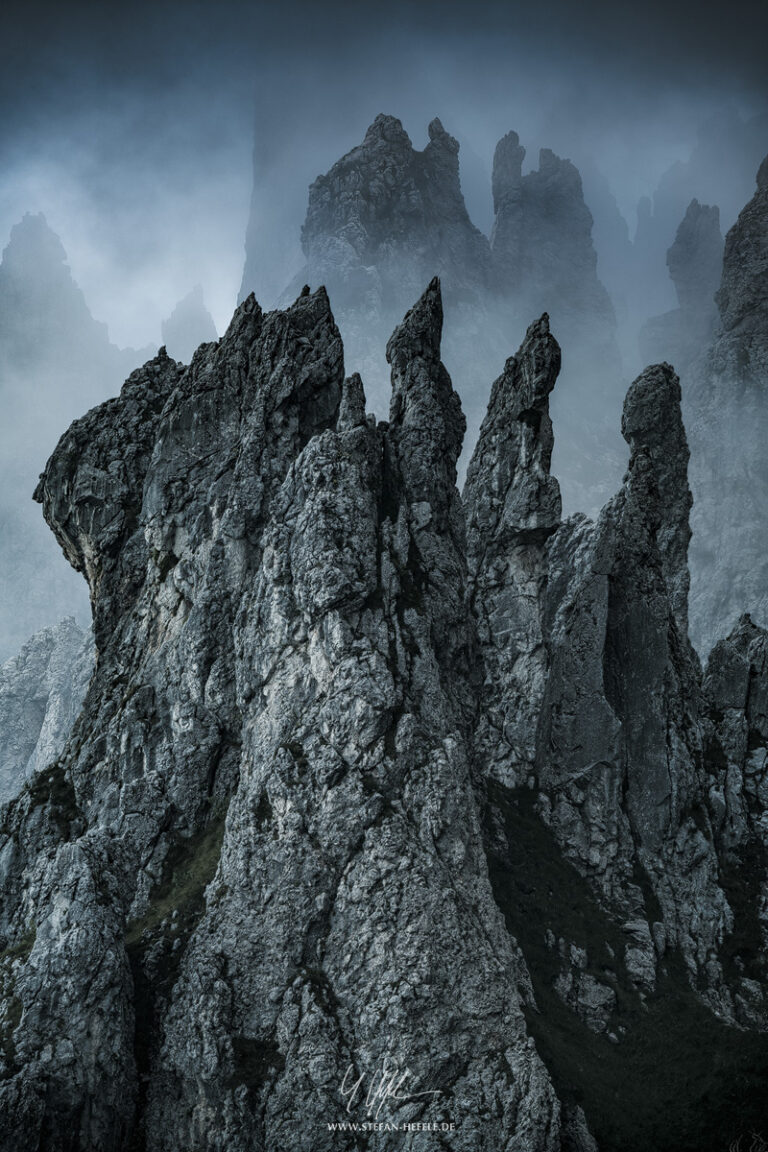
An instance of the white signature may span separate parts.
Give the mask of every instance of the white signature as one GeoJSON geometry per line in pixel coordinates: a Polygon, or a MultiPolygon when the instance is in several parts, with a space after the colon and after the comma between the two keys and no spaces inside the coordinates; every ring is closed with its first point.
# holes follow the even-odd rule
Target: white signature
{"type": "MultiPolygon", "coordinates": [[[[428,1096],[437,1096],[441,1094],[439,1090],[403,1091],[411,1074],[408,1068],[401,1072],[397,1067],[390,1067],[385,1058],[380,1072],[376,1071],[372,1074],[367,1091],[364,1096],[364,1102],[369,1114],[375,1109],[374,1116],[377,1120],[385,1103],[389,1100],[401,1102],[428,1096]]],[[[345,1073],[340,1090],[342,1097],[347,1100],[346,1111],[350,1113],[355,1102],[363,1100],[365,1072],[355,1079],[354,1065],[350,1064],[345,1073]]]]}

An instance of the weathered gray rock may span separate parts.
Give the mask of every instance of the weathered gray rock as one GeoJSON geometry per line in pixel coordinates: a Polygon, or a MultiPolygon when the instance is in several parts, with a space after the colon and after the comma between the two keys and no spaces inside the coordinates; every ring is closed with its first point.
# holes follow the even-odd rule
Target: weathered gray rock
{"type": "Polygon", "coordinates": [[[391,328],[428,279],[440,275],[448,322],[443,354],[467,412],[470,444],[474,443],[487,402],[487,380],[496,376],[509,351],[510,333],[524,334],[532,318],[545,310],[554,314],[572,352],[562,397],[556,401],[558,425],[569,432],[560,442],[558,465],[568,506],[596,512],[621,478],[624,460],[618,433],[621,393],[615,319],[609,296],[597,277],[591,215],[584,202],[579,173],[573,165],[544,150],[540,172],[521,177],[523,150],[513,132],[497,148],[493,180],[495,220],[490,242],[471,224],[461,192],[458,144],[435,119],[429,126],[429,143],[423,151],[415,150],[399,119],[379,115],[362,142],[312,184],[302,240],[308,262],[283,297],[291,300],[304,284],[328,286],[345,343],[348,364],[362,373],[371,407],[381,415],[386,409],[389,384],[381,352],[391,328]]]}
{"type": "MultiPolygon", "coordinates": [[[[310,190],[307,219],[302,230],[303,245],[311,268],[322,270],[326,260],[331,274],[338,269],[336,247],[343,243],[351,261],[363,267],[374,265],[384,281],[383,291],[394,291],[397,277],[406,277],[397,294],[411,290],[428,269],[438,272],[446,283],[446,296],[484,284],[488,258],[488,242],[469,220],[459,184],[458,144],[435,118],[428,127],[429,142],[422,152],[415,151],[399,119],[379,114],[368,130],[363,143],[336,163],[327,175],[318,177],[310,190]]],[[[353,286],[344,282],[341,290],[348,292],[353,286]]]]}
{"type": "Polygon", "coordinates": [[[650,316],[670,310],[674,303],[669,279],[665,271],[665,254],[674,241],[677,229],[692,200],[719,206],[721,226],[727,231],[734,223],[743,206],[752,194],[755,171],[765,153],[768,142],[768,118],[764,112],[744,120],[735,108],[727,107],[718,111],[699,126],[696,143],[688,158],[675,161],[663,174],[651,198],[644,197],[638,205],[638,221],[634,244],[634,260],[627,268],[632,309],[639,316],[650,316]]]}
{"type": "MultiPolygon", "coordinates": [[[[90,584],[98,658],[80,716],[57,763],[34,774],[0,822],[0,1150],[34,1152],[205,1149],[453,1148],[458,1152],[679,1147],[682,1123],[701,1149],[721,1146],[729,1080],[743,1069],[727,1020],[745,1025],[737,1043],[750,1045],[763,1018],[763,984],[735,930],[744,914],[720,881],[728,847],[715,797],[716,680],[705,690],[686,629],[689,492],[678,380],[667,364],[647,369],[627,393],[622,428],[631,452],[625,483],[594,524],[579,516],[561,523],[548,405],[561,353],[542,316],[496,382],[462,501],[455,485],[465,417],[441,358],[442,300],[434,279],[386,345],[393,387],[388,422],[368,418],[360,376],[345,377],[342,344],[325,291],[303,293],[286,311],[266,314],[248,297],[220,342],[201,346],[186,369],[162,352],[127,380],[120,397],[85,415],[60,440],[35,493],[66,555],[90,584]],[[381,1108],[380,1122],[455,1124],[439,1132],[332,1131],[328,1124],[373,1120],[362,1096],[385,1066],[406,1079],[381,1108]],[[698,1113],[668,1099],[666,1049],[685,1060],[698,1113]],[[644,1101],[667,1100],[664,1137],[644,1101]],[[666,1050],[643,1063],[660,1020],[666,1050]],[[677,1025],[678,1012],[698,1023],[694,1042],[677,1025]],[[710,1064],[716,1052],[723,1089],[710,1088],[710,1064]],[[344,1076],[364,1087],[345,1098],[344,1076]]],[[[731,692],[733,718],[759,728],[762,705],[731,692]]],[[[760,641],[734,657],[762,672],[760,641]]]]}
{"type": "MultiPolygon", "coordinates": [[[[559,524],[547,475],[547,399],[556,371],[547,329],[540,327],[526,356],[541,369],[536,418],[541,443],[514,422],[521,376],[512,372],[496,384],[491,410],[506,411],[505,434],[493,439],[491,413],[471,463],[466,490],[471,601],[477,614],[484,709],[478,715],[475,770],[488,787],[487,844],[496,897],[523,949],[542,1016],[529,1021],[558,1087],[573,1083],[573,1066],[594,1050],[593,1076],[602,1078],[600,1097],[583,1105],[598,1146],[615,1147],[622,1121],[605,1103],[609,1067],[622,1068],[622,1083],[641,1073],[647,1100],[664,1100],[673,1063],[696,1058],[677,1020],[693,988],[710,1009],[700,1008],[697,1043],[739,1057],[719,1019],[762,1030],[766,1024],[765,977],[754,957],[764,945],[760,915],[766,871],[761,863],[756,878],[740,884],[721,827],[724,819],[713,780],[712,723],[719,723],[687,635],[688,458],[678,378],[667,364],[649,368],[631,385],[621,427],[632,453],[624,485],[594,523],[577,516],[559,524]],[[654,1020],[666,1019],[670,1049],[641,1071],[636,1060],[654,1020]],[[526,536],[514,514],[520,505],[534,524],[537,506],[545,531],[526,536]],[[577,1018],[585,1029],[568,1057],[568,1036],[577,1018]],[[668,1016],[658,1016],[652,1000],[666,1004],[668,1016]],[[616,1054],[597,1057],[604,1043],[616,1054]]],[[[673,1147],[667,1106],[664,1132],[632,1126],[632,1146],[673,1147]]],[[[731,726],[747,727],[748,696],[735,694],[731,726]]],[[[750,858],[756,849],[743,818],[731,837],[750,858]]],[[[696,1139],[705,1144],[720,1121],[712,1115],[696,1139]]],[[[760,669],[761,638],[750,657],[760,669]]]]}
{"type": "Polygon", "coordinates": [[[450,339],[459,349],[459,327],[462,337],[478,336],[482,327],[483,294],[488,282],[490,255],[488,241],[470,221],[461,191],[459,177],[459,145],[436,118],[428,127],[429,142],[422,151],[415,150],[399,119],[379,114],[369,128],[362,143],[338,161],[311,185],[306,219],[302,229],[302,244],[307,262],[283,297],[292,300],[302,284],[325,285],[331,295],[344,338],[348,362],[364,376],[370,402],[377,411],[386,411],[389,385],[381,352],[394,325],[431,277],[439,274],[452,328],[450,339]]]}
{"type": "Polygon", "coordinates": [[[689,205],[677,232],[675,240],[667,253],[667,264],[677,295],[680,307],[685,313],[711,308],[715,290],[719,287],[722,268],[723,242],[719,222],[719,208],[700,204],[694,197],[689,205]]]}
{"type": "Polygon", "coordinates": [[[766,968],[768,871],[768,647],[766,633],[745,614],[729,636],[714,646],[707,665],[704,688],[709,714],[704,751],[709,785],[708,803],[720,853],[721,879],[735,913],[735,936],[740,946],[730,950],[731,979],[738,1018],[743,1022],[764,1025],[766,968]]]}
{"type": "MultiPolygon", "coordinates": [[[[546,531],[517,535],[512,571],[529,577],[523,596],[499,566],[499,550],[483,519],[494,501],[474,484],[467,484],[468,524],[481,524],[469,548],[477,558],[471,595],[493,610],[502,588],[516,611],[491,616],[492,625],[479,629],[492,707],[507,709],[492,731],[479,727],[484,741],[496,738],[498,751],[482,752],[483,769],[509,788],[530,782],[540,788],[539,809],[566,854],[632,922],[643,902],[633,876],[639,863],[661,903],[667,939],[682,948],[692,966],[705,962],[727,922],[727,906],[716,884],[717,867],[713,848],[686,814],[701,798],[696,772],[701,736],[697,735],[698,665],[687,638],[689,509],[691,500],[686,474],[688,452],[680,414],[680,384],[668,365],[648,369],[628,390],[621,429],[631,448],[629,468],[622,491],[608,504],[595,525],[577,518],[557,526],[557,512],[543,459],[536,487],[546,531]],[[684,925],[685,916],[699,917],[693,895],[706,896],[712,924],[684,925]],[[529,745],[521,756],[518,729],[527,735],[529,745]]],[[[470,471],[494,477],[509,450],[509,441],[494,453],[480,440],[470,471]]],[[[547,427],[546,397],[557,368],[541,331],[534,361],[550,369],[540,398],[539,426],[547,427]]],[[[531,491],[526,470],[512,482],[503,506],[514,509],[517,496],[531,491]]],[[[649,928],[646,924],[651,971],[656,963],[649,928]]]]}
{"type": "Polygon", "coordinates": [[[546,542],[560,523],[561,503],[558,482],[550,473],[553,435],[548,402],[560,368],[560,348],[550,333],[546,314],[529,329],[518,355],[508,360],[504,372],[493,385],[489,406],[469,468],[463,495],[467,517],[467,556],[471,585],[471,599],[484,658],[483,708],[476,737],[487,773],[510,787],[523,784],[534,767],[537,726],[545,684],[546,656],[541,617],[541,603],[546,583],[546,542]]]}
{"type": "Polygon", "coordinates": [[[93,666],[92,639],[71,618],[32,637],[17,655],[0,667],[0,803],[5,803],[19,792],[26,779],[53,763],[60,754],[81,707],[93,666]]]}
{"type": "MultiPolygon", "coordinates": [[[[520,1001],[528,977],[491,895],[469,766],[472,629],[464,598],[463,516],[454,481],[465,421],[438,352],[443,310],[435,281],[388,342],[393,388],[390,423],[376,428],[365,420],[360,380],[343,381],[342,348],[325,292],[302,296],[288,311],[263,316],[251,298],[242,305],[221,343],[201,348],[186,372],[163,354],[129,379],[120,397],[72,426],[49,463],[37,494],[65,551],[90,581],[99,661],[80,719],[54,780],[27,789],[6,815],[3,930],[18,958],[7,972],[15,1014],[5,1020],[9,1043],[0,1095],[4,1148],[63,1147],[74,1129],[80,1148],[122,1148],[136,1130],[147,1147],[332,1148],[341,1140],[326,1124],[345,1116],[339,1090],[348,1065],[367,1078],[386,1060],[406,1072],[411,1091],[431,1093],[390,1107],[390,1117],[457,1124],[441,1138],[457,1149],[557,1149],[560,1107],[547,1074],[528,1037],[520,1001]],[[93,980],[93,949],[108,958],[93,980]]],[[[382,1134],[369,1136],[368,1147],[385,1147],[382,1134]]]]}

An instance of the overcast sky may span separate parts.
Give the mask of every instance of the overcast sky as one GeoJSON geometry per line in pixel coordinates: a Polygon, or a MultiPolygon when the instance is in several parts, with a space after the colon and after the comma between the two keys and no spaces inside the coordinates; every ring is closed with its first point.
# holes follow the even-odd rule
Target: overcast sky
{"type": "MultiPolygon", "coordinates": [[[[59,3],[4,3],[0,68],[0,245],[24,210],[44,211],[69,253],[71,266],[97,318],[107,321],[118,344],[158,342],[160,321],[195,283],[201,282],[220,331],[230,316],[240,283],[256,124],[257,152],[265,169],[274,162],[303,204],[309,181],[355,144],[378,111],[400,115],[418,147],[426,142],[426,123],[436,114],[461,141],[468,164],[489,172],[494,142],[511,127],[519,131],[533,163],[539,146],[550,146],[564,155],[594,155],[630,221],[638,195],[652,192],[666,166],[690,152],[698,123],[730,102],[745,116],[766,110],[766,5],[738,0],[718,8],[699,3],[447,3],[212,3],[59,3]]],[[[471,207],[481,226],[486,207],[478,184],[471,207]]]]}

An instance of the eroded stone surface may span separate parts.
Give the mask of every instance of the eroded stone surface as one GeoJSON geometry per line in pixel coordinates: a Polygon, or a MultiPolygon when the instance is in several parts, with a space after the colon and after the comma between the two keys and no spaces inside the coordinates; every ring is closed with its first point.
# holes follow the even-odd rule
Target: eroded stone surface
{"type": "MultiPolygon", "coordinates": [[[[222,341],[201,347],[186,370],[162,352],[128,379],[120,396],[73,424],[50,459],[36,494],[67,556],[90,584],[98,659],[81,714],[56,765],[35,774],[4,812],[0,833],[1,922],[0,1149],[30,1150],[391,1148],[391,1132],[331,1133],[327,1123],[345,1119],[342,1078],[396,1065],[418,1097],[385,1105],[388,1119],[456,1123],[438,1137],[400,1133],[397,1146],[517,1152],[610,1148],[629,1131],[639,1149],[671,1147],[682,1121],[673,1108],[662,1115],[667,1139],[651,1114],[626,1115],[621,1084],[641,1080],[646,1097],[664,1099],[667,1055],[643,1065],[659,1003],[670,1003],[668,1048],[688,1064],[710,1051],[736,1075],[740,1066],[727,1021],[743,1047],[765,1021],[764,979],[751,951],[761,940],[762,871],[747,891],[727,872],[742,851],[761,852],[764,636],[748,622],[713,655],[705,682],[687,634],[689,483],[678,377],[666,363],[646,369],[627,392],[622,427],[631,457],[623,485],[596,520],[561,517],[549,407],[561,352],[542,315],[496,382],[462,500],[455,485],[465,417],[439,352],[444,312],[435,279],[387,342],[392,388],[388,422],[367,418],[362,378],[345,375],[341,340],[324,290],[303,293],[286,311],[264,314],[251,296],[240,307],[222,341]],[[692,1045],[676,1023],[681,1010],[700,1027],[692,1045]]],[[[710,1090],[697,1131],[721,1138],[720,1098],[710,1090]]]]}

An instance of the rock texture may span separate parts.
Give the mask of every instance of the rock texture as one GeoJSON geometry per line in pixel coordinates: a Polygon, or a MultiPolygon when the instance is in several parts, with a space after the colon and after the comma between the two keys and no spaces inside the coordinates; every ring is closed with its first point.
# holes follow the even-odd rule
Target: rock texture
{"type": "Polygon", "coordinates": [[[57,626],[38,633],[24,646],[19,654],[0,667],[0,802],[5,803],[20,791],[26,778],[33,776],[53,762],[61,752],[81,707],[93,666],[92,639],[70,617],[57,626]]]}
{"type": "Polygon", "coordinates": [[[693,198],[678,229],[675,240],[667,253],[667,264],[678,298],[679,308],[649,320],[639,334],[642,359],[664,359],[673,363],[683,375],[702,354],[702,349],[711,343],[717,318],[715,294],[720,284],[723,260],[723,240],[720,230],[718,208],[700,204],[693,198]]]}
{"type": "Polygon", "coordinates": [[[205,306],[202,287],[198,284],[178,303],[168,319],[162,322],[162,342],[171,356],[188,364],[200,344],[207,342],[216,342],[218,336],[213,319],[205,306]]]}
{"type": "MultiPolygon", "coordinates": [[[[496,386],[465,486],[470,597],[477,619],[483,706],[476,730],[475,771],[487,783],[487,847],[496,898],[524,952],[541,1015],[528,1018],[562,1100],[579,1099],[600,1148],[714,1147],[747,1128],[746,1113],[724,1104],[719,1118],[684,1115],[670,1102],[712,1067],[704,1051],[723,1053],[716,1090],[729,1098],[748,1061],[762,1084],[766,1068],[766,985],[763,965],[765,869],[760,800],[764,757],[762,681],[766,634],[751,625],[714,652],[705,683],[687,633],[689,512],[691,505],[679,381],[668,364],[649,368],[634,382],[625,399],[622,428],[631,456],[623,487],[593,523],[580,516],[559,523],[557,485],[547,473],[552,441],[546,402],[557,373],[559,354],[544,320],[530,330],[525,344],[496,386]],[[731,648],[741,649],[726,710],[720,685],[731,648]]],[[[763,1123],[764,1104],[755,1104],[752,1113],[763,1123]]]]}
{"type": "Polygon", "coordinates": [[[525,782],[534,765],[537,724],[545,685],[546,659],[540,607],[546,584],[546,544],[561,519],[560,489],[550,470],[554,439],[548,401],[560,370],[561,354],[545,314],[537,324],[532,325],[517,356],[509,359],[504,372],[493,385],[489,406],[469,468],[464,493],[467,521],[467,557],[478,636],[485,653],[484,704],[476,740],[489,774],[510,786],[525,782]]]}
{"type": "Polygon", "coordinates": [[[30,498],[41,468],[63,430],[80,412],[117,391],[128,372],[151,353],[118,348],[109,342],[106,325],[96,322],[70,272],[62,243],[41,215],[27,215],[14,227],[0,264],[0,397],[3,407],[0,441],[0,661],[12,657],[35,631],[57,624],[65,614],[84,620],[88,609],[81,585],[67,568],[30,498]]]}
{"type": "Polygon", "coordinates": [[[693,457],[692,482],[694,497],[692,568],[692,608],[695,640],[704,652],[748,610],[758,623],[768,623],[767,572],[766,562],[768,489],[764,466],[764,445],[768,419],[766,388],[768,381],[768,159],[757,172],[757,190],[726,237],[720,288],[716,296],[720,319],[713,341],[690,369],[686,398],[686,420],[691,432],[693,457]]]}
{"type": "MultiPolygon", "coordinates": [[[[648,369],[628,392],[622,427],[631,458],[624,484],[596,521],[561,518],[548,404],[561,356],[543,315],[496,382],[462,501],[455,486],[465,420],[441,356],[442,296],[434,279],[386,344],[392,384],[388,422],[368,418],[361,377],[344,375],[342,342],[323,289],[267,315],[248,297],[220,342],[201,346],[186,369],[162,352],[128,379],[120,396],[75,422],[53,453],[35,493],[66,555],[90,585],[98,659],[81,714],[58,761],[35,774],[4,812],[0,829],[0,980],[0,1149],[17,1152],[219,1149],[451,1148],[463,1152],[541,1152],[722,1147],[735,1133],[725,1108],[746,1075],[748,1094],[737,1123],[755,1123],[766,1072],[763,989],[740,928],[759,914],[754,892],[725,891],[720,870],[748,823],[734,806],[732,844],[725,836],[720,794],[726,733],[764,729],[760,699],[703,679],[686,631],[689,492],[678,380],[667,364],[648,369]]],[[[729,743],[731,792],[740,771],[758,788],[762,761],[729,743]]],[[[763,634],[727,642],[762,676],[763,634]]]]}

